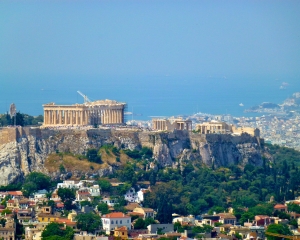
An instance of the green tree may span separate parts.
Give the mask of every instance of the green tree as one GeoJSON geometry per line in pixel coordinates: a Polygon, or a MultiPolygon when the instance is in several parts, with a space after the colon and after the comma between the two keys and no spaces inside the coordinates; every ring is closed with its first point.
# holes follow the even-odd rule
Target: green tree
{"type": "Polygon", "coordinates": [[[111,188],[111,183],[106,179],[99,179],[97,183],[99,183],[97,184],[101,187],[101,191],[109,192],[111,188]]]}
{"type": "Polygon", "coordinates": [[[17,112],[16,115],[11,118],[11,125],[14,125],[16,122],[16,125],[20,126],[24,126],[24,115],[19,112],[17,112]]]}
{"type": "Polygon", "coordinates": [[[92,206],[92,203],[89,201],[85,200],[80,202],[81,207],[86,206],[92,206]]]}
{"type": "Polygon", "coordinates": [[[74,235],[74,233],[73,229],[67,226],[64,230],[64,228],[63,224],[55,223],[57,222],[51,222],[53,223],[49,223],[43,231],[42,234],[42,239],[45,240],[62,240],[60,239],[68,240],[72,240],[74,235]]]}
{"type": "Polygon", "coordinates": [[[300,206],[297,206],[299,205],[292,203],[290,203],[286,206],[288,206],[288,211],[295,212],[299,214],[300,212],[300,206]]]}
{"type": "MultiPolygon", "coordinates": [[[[292,233],[288,227],[287,225],[283,224],[270,224],[268,227],[266,232],[274,233],[284,235],[292,235],[292,233]]],[[[267,239],[270,240],[278,240],[282,238],[280,237],[278,237],[270,236],[266,234],[267,235],[267,239]]]]}
{"type": "Polygon", "coordinates": [[[1,224],[3,228],[4,226],[5,228],[6,220],[5,218],[1,218],[0,221],[0,226],[1,224]]]}
{"type": "Polygon", "coordinates": [[[150,185],[153,186],[156,184],[156,180],[157,176],[156,172],[153,170],[152,170],[149,176],[150,185]]]}
{"type": "Polygon", "coordinates": [[[49,200],[47,203],[47,205],[51,207],[53,209],[56,205],[56,204],[53,200],[49,200]]]}
{"type": "Polygon", "coordinates": [[[25,182],[22,189],[23,194],[27,197],[38,190],[40,190],[44,189],[49,190],[52,185],[52,182],[50,178],[46,175],[42,173],[38,172],[33,172],[29,174],[28,174],[25,179],[25,182]]]}
{"type": "Polygon", "coordinates": [[[295,227],[296,228],[298,228],[298,224],[297,220],[293,219],[292,219],[289,224],[295,227]]]}
{"type": "Polygon", "coordinates": [[[102,227],[102,223],[101,218],[97,215],[92,213],[88,213],[86,214],[81,214],[77,215],[76,219],[77,221],[77,228],[83,230],[81,231],[86,231],[92,233],[96,232],[94,231],[101,228],[102,227]]]}
{"type": "Polygon", "coordinates": [[[75,200],[75,191],[73,189],[65,188],[59,188],[57,193],[60,198],[61,198],[64,203],[64,207],[65,205],[66,210],[71,210],[73,206],[72,205],[72,201],[75,200]]]}
{"type": "Polygon", "coordinates": [[[242,214],[240,220],[240,222],[243,226],[243,223],[249,221],[247,220],[251,221],[254,220],[254,216],[256,216],[251,212],[245,212],[243,213],[242,214]]]}
{"type": "Polygon", "coordinates": [[[101,157],[98,153],[97,149],[91,148],[92,149],[88,149],[86,155],[87,159],[91,162],[100,163],[102,163],[101,157]]]}
{"type": "Polygon", "coordinates": [[[109,208],[107,204],[105,203],[99,203],[97,207],[98,211],[101,212],[102,215],[105,214],[109,213],[109,208]]]}
{"type": "Polygon", "coordinates": [[[144,229],[145,228],[146,230],[147,226],[148,226],[152,224],[155,224],[156,223],[154,219],[152,218],[146,218],[145,221],[144,229]]]}
{"type": "Polygon", "coordinates": [[[136,222],[134,224],[134,229],[144,229],[145,227],[145,222],[142,218],[138,218],[136,222]]]}
{"type": "Polygon", "coordinates": [[[1,213],[1,215],[11,214],[12,212],[12,211],[8,209],[4,209],[1,213]]]}
{"type": "Polygon", "coordinates": [[[156,217],[159,222],[162,223],[171,223],[172,221],[172,213],[173,211],[171,201],[166,198],[161,198],[163,199],[159,199],[158,212],[156,217]]]}

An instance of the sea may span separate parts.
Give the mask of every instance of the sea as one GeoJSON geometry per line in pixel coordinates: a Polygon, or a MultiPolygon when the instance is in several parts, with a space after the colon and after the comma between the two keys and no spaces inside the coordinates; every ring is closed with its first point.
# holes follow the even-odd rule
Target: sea
{"type": "Polygon", "coordinates": [[[282,103],[286,98],[291,97],[294,92],[300,92],[300,79],[297,77],[282,77],[278,78],[274,77],[258,76],[235,77],[225,76],[174,76],[170,75],[136,76],[121,76],[117,75],[111,76],[90,76],[86,75],[80,76],[72,76],[68,75],[64,76],[53,75],[35,76],[0,75],[0,113],[4,113],[8,111],[11,103],[15,103],[17,111],[35,116],[43,113],[43,109],[42,105],[51,102],[58,104],[66,104],[83,103],[83,97],[79,95],[77,90],[88,96],[91,101],[106,99],[111,99],[127,103],[127,107],[126,111],[134,114],[126,117],[135,120],[149,120],[154,116],[158,116],[163,117],[192,115],[199,112],[213,114],[230,114],[237,117],[244,116],[251,116],[251,113],[244,113],[244,110],[258,104],[263,102],[282,103]]]}

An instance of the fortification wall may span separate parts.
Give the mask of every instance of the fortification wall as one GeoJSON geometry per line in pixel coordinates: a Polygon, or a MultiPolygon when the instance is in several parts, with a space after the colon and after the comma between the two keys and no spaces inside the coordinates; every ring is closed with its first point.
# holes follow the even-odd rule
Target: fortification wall
{"type": "Polygon", "coordinates": [[[6,144],[12,142],[16,141],[17,138],[16,133],[16,128],[0,128],[0,145],[6,144]]]}

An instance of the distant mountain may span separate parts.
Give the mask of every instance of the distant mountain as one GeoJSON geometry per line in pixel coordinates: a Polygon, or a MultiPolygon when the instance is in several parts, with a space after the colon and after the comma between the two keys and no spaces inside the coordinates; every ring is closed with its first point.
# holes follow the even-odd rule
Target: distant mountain
{"type": "Polygon", "coordinates": [[[294,111],[300,110],[300,92],[297,92],[293,94],[291,98],[287,98],[283,103],[284,104],[280,105],[285,111],[289,111],[296,110],[294,111]]]}
{"type": "Polygon", "coordinates": [[[245,110],[244,112],[252,112],[271,113],[286,113],[290,111],[300,111],[300,92],[297,92],[293,94],[292,97],[286,99],[282,104],[278,104],[267,102],[262,103],[259,105],[257,105],[245,110]]]}

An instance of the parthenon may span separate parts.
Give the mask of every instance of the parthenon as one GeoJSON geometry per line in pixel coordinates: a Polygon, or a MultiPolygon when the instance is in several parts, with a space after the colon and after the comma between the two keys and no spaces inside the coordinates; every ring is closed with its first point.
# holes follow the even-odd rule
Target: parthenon
{"type": "Polygon", "coordinates": [[[126,104],[112,100],[106,99],[92,102],[88,102],[83,104],[63,105],[57,105],[54,103],[50,103],[43,105],[44,109],[44,126],[50,126],[71,125],[80,126],[85,125],[116,124],[124,124],[124,111],[126,104]]]}

